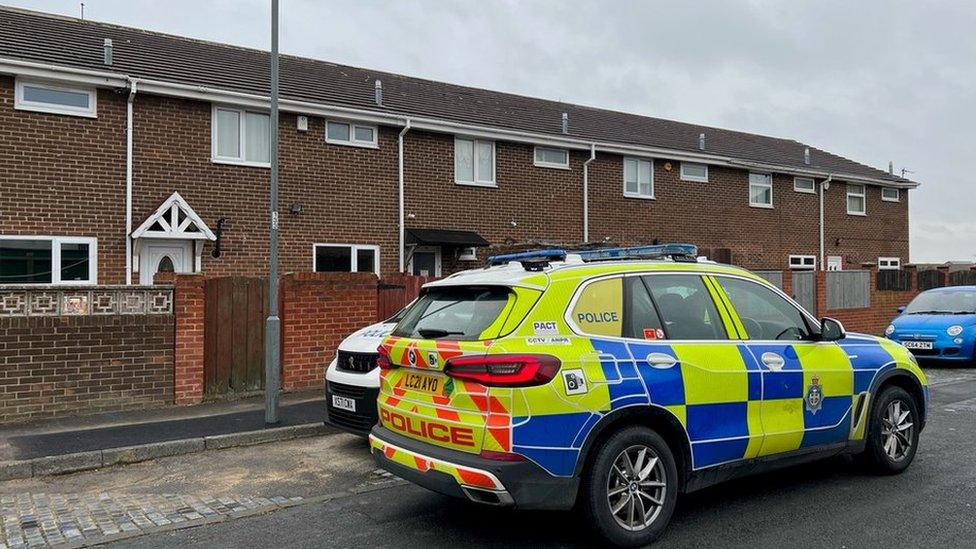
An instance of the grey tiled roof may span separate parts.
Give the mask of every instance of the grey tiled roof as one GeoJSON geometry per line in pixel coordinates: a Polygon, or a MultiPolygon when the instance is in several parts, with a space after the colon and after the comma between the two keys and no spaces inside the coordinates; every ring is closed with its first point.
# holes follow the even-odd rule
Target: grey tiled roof
{"type": "MultiPolygon", "coordinates": [[[[804,165],[804,144],[797,141],[758,135],[457,85],[285,55],[281,60],[281,96],[288,99],[390,113],[418,116],[474,125],[561,136],[561,113],[568,113],[570,124],[569,137],[698,153],[699,133],[706,133],[707,153],[741,160],[904,183],[911,181],[810,146],[811,165],[804,165]],[[384,93],[383,108],[373,103],[374,80],[381,79],[384,93]]],[[[115,58],[110,71],[147,79],[204,86],[232,91],[267,94],[269,90],[269,52],[220,44],[96,22],[0,7],[0,57],[97,70],[109,69],[102,62],[103,39],[112,38],[115,58]]]]}

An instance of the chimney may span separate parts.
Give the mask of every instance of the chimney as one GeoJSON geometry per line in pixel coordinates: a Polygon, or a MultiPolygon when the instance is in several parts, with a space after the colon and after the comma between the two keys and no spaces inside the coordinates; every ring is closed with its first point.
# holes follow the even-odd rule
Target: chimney
{"type": "Polygon", "coordinates": [[[810,165],[811,161],[810,150],[807,146],[804,150],[804,164],[806,165],[810,165]]]}
{"type": "Polygon", "coordinates": [[[704,151],[706,147],[706,138],[705,133],[700,133],[698,141],[698,146],[699,150],[704,151]]]}
{"type": "Polygon", "coordinates": [[[561,130],[563,134],[569,134],[569,117],[567,112],[562,113],[561,126],[561,130]]]}
{"type": "Polygon", "coordinates": [[[374,89],[374,101],[377,106],[382,106],[383,102],[383,95],[382,84],[380,80],[376,78],[374,89]]]}
{"type": "Polygon", "coordinates": [[[894,174],[893,163],[893,161],[889,161],[888,170],[889,174],[892,175],[894,174]]]}
{"type": "Polygon", "coordinates": [[[112,39],[105,38],[103,44],[103,64],[108,65],[113,65],[113,43],[112,39]]]}

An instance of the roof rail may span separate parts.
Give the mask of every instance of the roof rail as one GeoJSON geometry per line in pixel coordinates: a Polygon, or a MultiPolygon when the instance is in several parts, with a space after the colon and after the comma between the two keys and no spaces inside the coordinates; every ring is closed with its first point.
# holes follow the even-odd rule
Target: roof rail
{"type": "Polygon", "coordinates": [[[535,267],[546,264],[551,261],[565,261],[569,253],[578,256],[584,261],[595,261],[641,259],[658,259],[669,258],[675,261],[685,261],[692,262],[697,261],[698,250],[696,245],[681,243],[664,244],[627,247],[587,249],[588,250],[569,251],[561,249],[543,249],[491,256],[487,260],[487,266],[503,265],[512,262],[520,262],[524,265],[531,263],[535,267]]]}

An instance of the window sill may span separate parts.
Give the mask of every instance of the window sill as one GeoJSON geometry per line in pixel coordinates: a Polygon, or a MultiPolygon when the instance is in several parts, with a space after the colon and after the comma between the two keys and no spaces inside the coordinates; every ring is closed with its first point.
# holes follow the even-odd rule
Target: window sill
{"type": "Polygon", "coordinates": [[[378,143],[363,143],[337,140],[326,138],[326,143],[334,145],[351,147],[371,149],[379,149],[378,143]]]}
{"type": "Polygon", "coordinates": [[[630,199],[647,200],[655,200],[654,195],[644,195],[629,193],[624,193],[622,197],[630,199]]]}
{"type": "Polygon", "coordinates": [[[808,194],[813,195],[817,194],[815,189],[811,190],[803,190],[794,188],[794,192],[802,194],[808,194]]]}
{"type": "Polygon", "coordinates": [[[219,164],[240,166],[261,168],[270,169],[270,163],[254,162],[245,161],[229,159],[216,158],[212,158],[212,163],[219,164]]]}
{"type": "Polygon", "coordinates": [[[474,187],[487,188],[498,188],[497,184],[493,183],[478,182],[464,181],[455,181],[455,185],[460,186],[474,187]]]}
{"type": "Polygon", "coordinates": [[[881,200],[884,202],[895,203],[899,203],[900,201],[900,199],[890,199],[882,198],[881,200]]]}
{"type": "Polygon", "coordinates": [[[52,114],[84,118],[97,119],[97,111],[79,111],[67,109],[59,109],[58,107],[54,106],[49,107],[40,105],[30,105],[22,103],[15,105],[15,110],[18,110],[28,112],[35,112],[48,114],[52,114]]]}
{"type": "Polygon", "coordinates": [[[750,207],[754,208],[763,209],[774,209],[774,206],[771,204],[758,204],[750,203],[750,207]]]}
{"type": "Polygon", "coordinates": [[[707,178],[701,179],[703,178],[693,178],[681,176],[679,176],[679,180],[689,182],[704,183],[708,183],[708,179],[707,178]]]}
{"type": "Polygon", "coordinates": [[[556,164],[543,163],[539,162],[534,162],[534,167],[553,169],[558,169],[567,171],[571,170],[570,166],[566,165],[556,164]]]}
{"type": "Polygon", "coordinates": [[[848,211],[847,214],[851,216],[861,217],[865,217],[867,216],[866,212],[854,212],[848,211]]]}

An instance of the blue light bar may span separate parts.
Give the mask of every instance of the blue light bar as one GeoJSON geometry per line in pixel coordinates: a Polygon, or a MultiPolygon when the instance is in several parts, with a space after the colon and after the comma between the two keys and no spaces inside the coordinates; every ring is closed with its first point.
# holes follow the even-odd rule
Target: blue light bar
{"type": "Polygon", "coordinates": [[[614,248],[597,249],[572,252],[582,257],[584,261],[595,261],[603,259],[646,258],[655,258],[673,256],[680,256],[692,258],[697,257],[698,251],[697,246],[692,244],[672,243],[667,244],[614,248]]]}
{"type": "Polygon", "coordinates": [[[521,261],[548,260],[552,261],[566,259],[567,251],[559,249],[544,249],[522,252],[497,255],[488,257],[487,261],[489,266],[503,265],[513,261],[521,261]]]}

